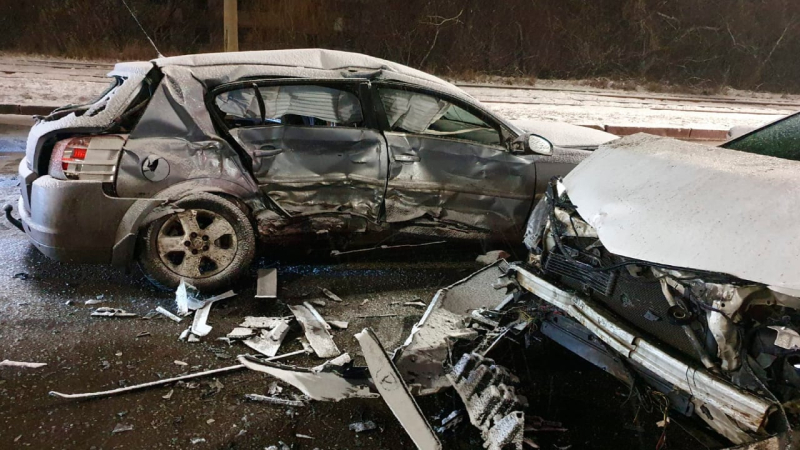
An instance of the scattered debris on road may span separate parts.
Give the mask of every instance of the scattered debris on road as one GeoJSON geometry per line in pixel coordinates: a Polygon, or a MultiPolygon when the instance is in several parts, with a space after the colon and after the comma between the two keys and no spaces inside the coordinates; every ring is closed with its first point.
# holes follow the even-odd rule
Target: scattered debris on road
{"type": "Polygon", "coordinates": [[[137,314],[128,312],[122,309],[116,308],[104,307],[100,307],[90,314],[91,316],[98,317],[107,317],[128,318],[137,317],[137,314]]]}
{"type": "Polygon", "coordinates": [[[35,368],[39,368],[47,365],[47,363],[23,362],[8,360],[4,360],[0,363],[0,367],[12,367],[35,368]]]}
{"type": "Polygon", "coordinates": [[[292,406],[301,407],[306,405],[305,401],[299,400],[293,400],[280,398],[272,396],[268,396],[256,394],[246,394],[245,396],[248,400],[269,403],[279,405],[288,406],[292,406]]]}
{"type": "Polygon", "coordinates": [[[258,272],[257,288],[255,298],[265,298],[272,299],[277,298],[277,270],[273,268],[269,268],[267,269],[259,269],[258,272]]]}
{"type": "Polygon", "coordinates": [[[338,303],[342,303],[343,301],[341,298],[326,288],[321,288],[321,292],[330,300],[338,303]]]}
{"type": "Polygon", "coordinates": [[[178,323],[182,321],[183,319],[162,307],[158,306],[156,309],[157,312],[170,319],[178,323]]]}
{"type": "Polygon", "coordinates": [[[289,308],[292,312],[304,331],[305,335],[318,357],[323,358],[337,357],[341,353],[329,332],[330,327],[312,305],[306,302],[302,305],[289,305],[289,308]]]}
{"type": "Polygon", "coordinates": [[[133,425],[118,423],[112,431],[111,434],[116,434],[120,433],[134,430],[134,426],[133,425]]]}
{"type": "Polygon", "coordinates": [[[377,428],[377,425],[372,421],[364,421],[362,422],[354,422],[349,425],[349,430],[353,431],[357,433],[360,433],[373,430],[377,428]]]}

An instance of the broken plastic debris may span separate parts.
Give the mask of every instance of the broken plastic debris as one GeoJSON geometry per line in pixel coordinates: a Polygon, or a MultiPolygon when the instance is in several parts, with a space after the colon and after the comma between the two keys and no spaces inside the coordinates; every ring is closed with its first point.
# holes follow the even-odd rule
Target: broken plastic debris
{"type": "Polygon", "coordinates": [[[135,428],[134,427],[133,425],[118,423],[112,431],[112,434],[115,434],[123,432],[131,431],[135,428]]]}
{"type": "Polygon", "coordinates": [[[3,360],[0,364],[0,366],[11,367],[37,368],[39,368],[48,365],[46,363],[23,362],[7,360],[3,360]]]}
{"type": "Polygon", "coordinates": [[[210,313],[210,310],[214,302],[208,302],[195,311],[193,322],[191,327],[191,331],[193,335],[202,337],[207,335],[213,328],[207,324],[207,320],[210,313]]]}
{"type": "Polygon", "coordinates": [[[246,394],[245,397],[249,400],[253,401],[264,402],[273,404],[287,406],[295,406],[300,407],[306,405],[305,401],[299,400],[293,400],[280,398],[272,396],[267,396],[256,394],[246,394]]]}
{"type": "Polygon", "coordinates": [[[198,291],[195,287],[187,283],[182,279],[176,291],[176,304],[179,315],[184,316],[188,315],[190,309],[196,309],[202,306],[202,302],[197,300],[198,291]]]}
{"type": "Polygon", "coordinates": [[[91,316],[100,317],[112,317],[129,318],[138,316],[134,313],[130,313],[118,308],[100,307],[90,314],[91,316]]]}
{"type": "Polygon", "coordinates": [[[226,337],[229,339],[244,339],[253,336],[255,332],[253,329],[244,327],[235,327],[232,331],[228,333],[226,337]]]}
{"type": "Polygon", "coordinates": [[[330,327],[313,307],[306,302],[302,305],[289,305],[290,309],[297,319],[304,331],[306,337],[317,355],[321,358],[328,358],[337,356],[341,353],[332,338],[329,332],[330,327]]]}
{"type": "Polygon", "coordinates": [[[29,275],[28,274],[24,272],[19,272],[21,273],[17,273],[12,276],[13,279],[27,280],[29,277],[29,275]]]}
{"type": "Polygon", "coordinates": [[[175,360],[174,363],[175,364],[181,366],[188,366],[188,363],[179,360],[175,360]]]}
{"type": "Polygon", "coordinates": [[[171,312],[160,306],[159,305],[156,309],[157,312],[170,319],[176,322],[181,322],[182,318],[176,315],[171,312]]]}
{"type": "Polygon", "coordinates": [[[192,438],[190,441],[191,444],[195,445],[196,444],[203,443],[207,442],[205,438],[201,438],[195,437],[197,438],[192,438]]]}
{"type": "Polygon", "coordinates": [[[424,302],[420,301],[412,301],[410,302],[406,302],[405,301],[404,306],[412,306],[425,308],[427,306],[424,302]]]}
{"type": "Polygon", "coordinates": [[[296,434],[296,437],[306,439],[313,440],[314,438],[308,435],[302,434],[296,434]]]}
{"type": "Polygon", "coordinates": [[[377,425],[372,421],[365,421],[361,422],[356,422],[349,425],[349,430],[359,433],[376,429],[377,425]]]}
{"type": "Polygon", "coordinates": [[[346,321],[327,321],[328,324],[334,328],[341,329],[347,329],[348,327],[348,322],[346,321]]]}
{"type": "Polygon", "coordinates": [[[328,304],[323,300],[318,299],[316,300],[310,300],[310,303],[318,307],[324,307],[328,304]]]}
{"type": "Polygon", "coordinates": [[[332,301],[341,303],[343,300],[338,296],[329,290],[325,288],[321,288],[321,292],[329,299],[332,301]]]}
{"type": "Polygon", "coordinates": [[[338,401],[343,399],[359,397],[373,398],[378,396],[371,391],[368,378],[345,377],[333,371],[299,368],[258,359],[248,355],[240,355],[238,359],[243,364],[250,369],[268,374],[295,387],[311,399],[323,401],[338,401]]]}
{"type": "Polygon", "coordinates": [[[83,303],[86,305],[94,305],[99,304],[103,302],[103,300],[99,299],[89,299],[91,300],[87,300],[83,303]]]}
{"type": "Polygon", "coordinates": [[[399,372],[387,355],[379,340],[371,329],[366,328],[355,335],[360,345],[370,373],[378,391],[390,409],[420,450],[433,450],[441,448],[441,443],[409,391],[399,372]]]}
{"type": "Polygon", "coordinates": [[[282,320],[276,327],[271,330],[261,330],[259,335],[244,340],[243,343],[254,350],[260,353],[271,357],[276,355],[285,337],[289,331],[289,324],[282,320]]]}
{"type": "Polygon", "coordinates": [[[258,298],[277,298],[277,270],[273,268],[267,269],[259,269],[258,272],[257,291],[255,297],[258,298]]]}
{"type": "Polygon", "coordinates": [[[168,400],[172,397],[174,390],[171,389],[168,393],[163,396],[162,395],[162,399],[168,400]]]}
{"type": "Polygon", "coordinates": [[[243,322],[238,327],[261,329],[272,329],[280,323],[285,321],[285,319],[281,317],[260,317],[246,316],[243,322]]]}

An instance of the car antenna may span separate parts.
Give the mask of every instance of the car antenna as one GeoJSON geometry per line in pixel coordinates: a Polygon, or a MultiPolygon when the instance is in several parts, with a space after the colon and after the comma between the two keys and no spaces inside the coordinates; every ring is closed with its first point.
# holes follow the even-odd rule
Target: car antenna
{"type": "Polygon", "coordinates": [[[134,12],[127,3],[126,0],[121,0],[147,39],[156,51],[158,58],[162,58],[164,57],[158,49],[155,43],[147,33],[142,25],[136,16],[134,12]]]}

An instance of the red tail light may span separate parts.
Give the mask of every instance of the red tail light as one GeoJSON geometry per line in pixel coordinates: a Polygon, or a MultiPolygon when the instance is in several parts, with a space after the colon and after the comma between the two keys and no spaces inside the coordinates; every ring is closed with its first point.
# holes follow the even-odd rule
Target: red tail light
{"type": "Polygon", "coordinates": [[[125,137],[120,135],[101,135],[95,136],[78,137],[58,141],[55,145],[51,155],[48,174],[54,178],[64,180],[91,180],[109,182],[113,182],[125,137]]]}
{"type": "Polygon", "coordinates": [[[55,178],[62,179],[77,178],[80,171],[80,165],[86,158],[88,148],[91,138],[89,137],[76,138],[68,139],[57,142],[52,153],[50,163],[49,174],[55,178]]]}

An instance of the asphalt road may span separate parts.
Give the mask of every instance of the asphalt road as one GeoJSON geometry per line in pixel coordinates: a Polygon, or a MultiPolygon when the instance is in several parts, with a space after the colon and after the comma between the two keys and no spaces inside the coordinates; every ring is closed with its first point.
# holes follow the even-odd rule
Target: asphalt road
{"type": "MultiPolygon", "coordinates": [[[[250,350],[242,345],[218,341],[247,315],[264,316],[289,315],[287,305],[322,297],[318,289],[327,287],[345,300],[319,309],[325,317],[351,321],[349,330],[335,331],[334,338],[341,349],[361,361],[354,333],[371,326],[388,350],[400,345],[424,310],[400,304],[419,298],[427,303],[436,291],[480,268],[473,260],[483,249],[479,246],[454,246],[334,259],[326,256],[330,248],[298,249],[291,254],[264,253],[235,288],[238,295],[214,306],[209,321],[214,330],[199,343],[180,342],[177,336],[190,324],[142,317],[159,305],[174,311],[174,294],[153,289],[134,266],[128,270],[108,266],[64,264],[48,260],[34,249],[24,235],[2,219],[0,233],[0,359],[48,363],[40,369],[0,367],[0,448],[64,448],[105,449],[132,448],[263,449],[282,441],[297,449],[411,449],[413,444],[381,399],[333,403],[312,403],[305,407],[287,407],[248,402],[244,396],[249,393],[265,394],[272,379],[258,372],[242,371],[189,384],[165,386],[107,398],[80,401],[60,400],[46,394],[52,390],[68,393],[99,391],[236,364],[235,356],[250,350]],[[256,268],[277,266],[279,275],[279,300],[254,299],[256,268]],[[89,315],[98,306],[121,308],[139,315],[135,318],[97,318],[89,315]],[[372,419],[380,428],[360,434],[348,430],[349,423],[372,419]],[[359,319],[355,315],[398,314],[394,317],[359,319]],[[132,430],[113,433],[119,425],[132,426],[132,430]],[[86,300],[99,300],[101,304],[85,305],[86,300]]],[[[541,432],[530,435],[545,448],[654,448],[661,432],[655,425],[662,417],[658,410],[645,411],[615,380],[552,343],[533,340],[528,344],[507,342],[490,355],[522,377],[523,391],[531,403],[527,414],[563,422],[566,432],[541,432]]],[[[16,163],[21,158],[24,131],[0,129],[0,203],[17,201],[16,163]]],[[[466,421],[458,428],[442,437],[446,449],[481,448],[479,435],[466,421]]],[[[455,394],[450,392],[420,399],[422,410],[432,420],[461,406],[455,394]]],[[[678,427],[670,426],[666,434],[671,448],[697,448],[678,427]]],[[[283,345],[282,353],[299,349],[300,330],[293,330],[283,345]]],[[[322,362],[312,357],[299,357],[287,362],[308,368],[322,362]]],[[[285,393],[295,392],[291,386],[283,385],[285,393]]]]}

